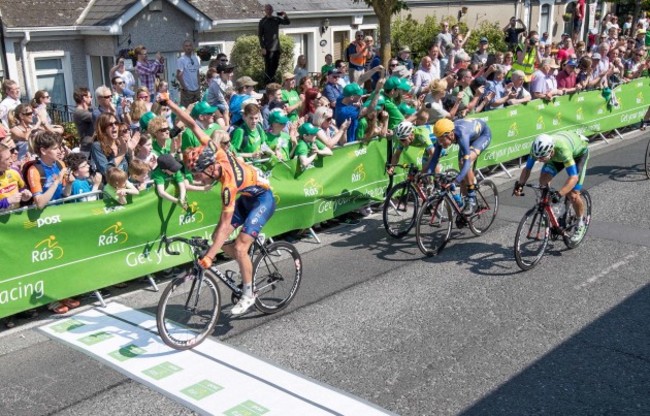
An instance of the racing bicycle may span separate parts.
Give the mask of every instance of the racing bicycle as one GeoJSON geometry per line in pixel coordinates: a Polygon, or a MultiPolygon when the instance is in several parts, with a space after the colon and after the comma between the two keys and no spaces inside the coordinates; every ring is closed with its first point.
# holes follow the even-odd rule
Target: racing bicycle
{"type": "MultiPolygon", "coordinates": [[[[212,332],[219,318],[222,302],[217,280],[221,280],[232,293],[231,298],[232,303],[236,304],[243,294],[242,287],[237,280],[235,271],[229,270],[224,274],[214,266],[204,270],[198,262],[210,246],[210,241],[200,237],[184,238],[180,237],[164,238],[160,241],[169,255],[179,255],[179,247],[170,247],[175,241],[189,246],[193,260],[192,268],[186,275],[173,279],[163,292],[158,304],[156,319],[159,334],[164,343],[170,347],[179,350],[187,350],[199,345],[212,332]]],[[[257,236],[248,254],[253,261],[253,289],[256,309],[265,314],[277,313],[287,307],[296,295],[302,276],[302,263],[300,255],[293,245],[285,241],[268,242],[261,236],[257,236]]]]}
{"type": "Polygon", "coordinates": [[[497,187],[491,180],[477,178],[476,191],[477,207],[474,213],[470,215],[465,215],[454,198],[454,192],[451,182],[457,177],[457,172],[447,172],[440,174],[436,174],[436,180],[440,185],[440,189],[428,199],[418,214],[416,225],[416,241],[421,252],[427,256],[437,255],[446,245],[450,239],[453,222],[459,229],[467,226],[473,234],[477,236],[481,235],[487,231],[493,223],[498,211],[499,198],[497,187]]]}
{"type": "Polygon", "coordinates": [[[382,216],[384,227],[390,236],[396,238],[400,238],[406,235],[411,230],[414,225],[419,206],[424,203],[431,194],[434,187],[434,174],[424,174],[420,175],[418,167],[413,164],[387,164],[387,167],[397,167],[408,169],[407,176],[405,180],[390,188],[387,194],[383,207],[382,216]]]}
{"type": "MultiPolygon", "coordinates": [[[[565,197],[563,202],[552,204],[551,197],[554,190],[548,186],[530,184],[525,185],[534,189],[537,195],[537,204],[528,211],[520,221],[515,239],[514,252],[517,264],[523,270],[529,270],[536,266],[542,258],[548,245],[549,238],[554,241],[561,237],[569,250],[575,248],[584,240],[584,236],[578,241],[574,242],[571,238],[577,229],[579,219],[569,198],[565,197]],[[555,213],[555,209],[559,209],[559,213],[555,213]]],[[[590,223],[592,203],[589,193],[584,189],[580,191],[580,196],[585,207],[585,225],[588,229],[590,223]]]]}

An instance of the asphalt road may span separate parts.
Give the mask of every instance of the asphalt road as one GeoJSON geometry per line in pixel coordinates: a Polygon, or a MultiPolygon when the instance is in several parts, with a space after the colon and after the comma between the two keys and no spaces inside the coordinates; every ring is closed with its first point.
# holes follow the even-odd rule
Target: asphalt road
{"type": "MultiPolygon", "coordinates": [[[[526,209],[534,204],[533,197],[511,198],[512,181],[499,177],[501,195],[498,219],[487,234],[476,239],[467,231],[454,229],[453,240],[437,258],[424,258],[417,249],[413,234],[400,241],[386,238],[379,215],[372,215],[357,226],[343,225],[321,232],[322,245],[306,239],[299,243],[305,268],[303,284],[292,307],[278,316],[231,318],[226,307],[214,335],[224,342],[402,415],[523,415],[650,414],[650,250],[650,218],[646,210],[650,184],[643,171],[643,159],[649,135],[636,133],[593,148],[586,183],[594,204],[592,224],[583,245],[569,252],[561,241],[554,242],[540,266],[528,272],[520,272],[511,253],[517,224],[526,209]]],[[[34,331],[35,326],[48,322],[46,317],[0,334],[0,415],[180,415],[193,413],[163,396],[88,357],[34,331]]],[[[160,296],[136,282],[118,298],[122,303],[151,312],[160,296]]]]}

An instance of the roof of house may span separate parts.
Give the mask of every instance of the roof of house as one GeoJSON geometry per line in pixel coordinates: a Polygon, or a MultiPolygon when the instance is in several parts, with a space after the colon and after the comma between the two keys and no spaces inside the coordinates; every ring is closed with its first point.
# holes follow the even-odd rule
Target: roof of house
{"type": "MultiPolygon", "coordinates": [[[[9,28],[20,27],[108,26],[112,24],[130,8],[136,4],[137,0],[0,0],[0,11],[4,25],[9,28]]],[[[264,4],[271,3],[276,11],[286,11],[291,18],[291,12],[311,12],[345,10],[368,10],[368,6],[364,2],[354,3],[350,0],[273,0],[269,1],[261,0],[184,0],[213,21],[241,19],[254,19],[263,17],[264,4]]]]}

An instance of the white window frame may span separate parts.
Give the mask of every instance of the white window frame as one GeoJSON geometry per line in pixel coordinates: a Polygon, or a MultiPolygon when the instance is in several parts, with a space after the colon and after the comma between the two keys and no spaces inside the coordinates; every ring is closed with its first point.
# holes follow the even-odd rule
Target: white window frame
{"type": "Polygon", "coordinates": [[[41,71],[37,74],[35,67],[36,60],[43,59],[61,59],[62,63],[62,69],[64,77],[66,96],[68,105],[74,105],[73,94],[73,79],[72,75],[70,53],[65,51],[58,51],[31,52],[29,61],[30,69],[30,82],[32,87],[31,90],[36,91],[37,85],[37,75],[47,75],[59,73],[59,71],[54,72],[53,70],[45,71],[41,71]]]}
{"type": "MultiPolygon", "coordinates": [[[[225,50],[226,42],[222,41],[207,41],[203,42],[199,42],[196,47],[196,49],[199,49],[204,46],[218,46],[218,49],[220,49],[221,53],[226,53],[225,50]]],[[[200,71],[203,73],[207,73],[207,63],[204,70],[203,65],[203,61],[200,61],[200,71]]],[[[179,57],[182,52],[178,54],[178,58],[179,57]]],[[[175,75],[175,70],[174,73],[175,75]]]]}
{"type": "MultiPolygon", "coordinates": [[[[320,67],[317,66],[318,62],[317,56],[320,47],[317,43],[321,38],[319,28],[306,28],[298,28],[282,29],[282,34],[289,35],[303,35],[307,34],[309,39],[306,45],[310,58],[308,61],[308,71],[313,72],[320,71],[320,67]]],[[[294,61],[293,66],[295,67],[297,60],[297,56],[294,56],[294,61]]]]}
{"type": "Polygon", "coordinates": [[[539,10],[537,26],[538,30],[540,34],[546,31],[549,33],[549,39],[553,39],[552,29],[554,26],[555,0],[539,0],[539,10]],[[548,30],[543,30],[541,26],[541,9],[543,5],[549,5],[550,7],[549,11],[548,24],[548,30]]]}

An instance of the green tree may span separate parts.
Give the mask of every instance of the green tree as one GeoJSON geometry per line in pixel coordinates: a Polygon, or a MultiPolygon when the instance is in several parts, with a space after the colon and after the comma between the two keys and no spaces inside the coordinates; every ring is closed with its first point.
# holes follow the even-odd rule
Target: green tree
{"type": "MultiPolygon", "coordinates": [[[[235,79],[244,76],[249,76],[258,82],[263,86],[264,76],[264,60],[260,53],[259,41],[257,35],[246,35],[240,37],[236,40],[230,55],[230,61],[235,67],[235,79]]],[[[293,72],[294,60],[294,42],[291,37],[281,34],[280,39],[281,56],[280,62],[276,76],[276,80],[281,80],[281,74],[285,72],[293,72]]]]}
{"type": "Polygon", "coordinates": [[[356,3],[360,3],[362,1],[367,5],[373,9],[379,21],[379,30],[380,34],[379,38],[379,42],[381,46],[380,55],[384,66],[387,66],[388,61],[391,57],[391,17],[403,10],[409,9],[404,1],[400,0],[352,0],[356,3]]]}

